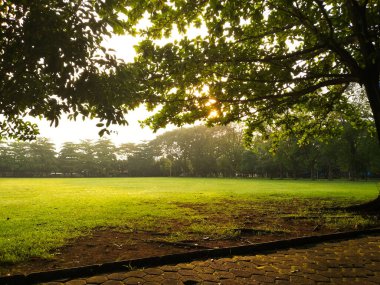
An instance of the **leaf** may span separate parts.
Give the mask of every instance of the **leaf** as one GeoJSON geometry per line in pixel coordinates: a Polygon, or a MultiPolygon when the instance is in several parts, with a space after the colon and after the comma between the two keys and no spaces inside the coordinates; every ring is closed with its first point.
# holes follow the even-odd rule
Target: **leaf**
{"type": "Polygon", "coordinates": [[[103,136],[106,131],[106,129],[101,129],[98,134],[99,134],[100,137],[104,137],[103,136]]]}

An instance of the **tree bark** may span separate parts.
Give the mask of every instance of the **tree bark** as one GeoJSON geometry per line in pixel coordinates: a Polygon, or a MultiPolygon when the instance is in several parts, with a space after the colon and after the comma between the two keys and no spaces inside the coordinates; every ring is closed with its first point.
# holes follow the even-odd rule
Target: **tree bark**
{"type": "Polygon", "coordinates": [[[329,164],[328,167],[328,178],[329,180],[333,180],[333,177],[331,164],[329,164]]]}
{"type": "Polygon", "coordinates": [[[374,119],[377,132],[377,137],[380,144],[380,91],[379,72],[375,72],[375,69],[373,74],[372,75],[370,71],[365,73],[368,74],[369,78],[368,78],[364,81],[364,85],[368,99],[370,104],[374,119]]]}
{"type": "MultiPolygon", "coordinates": [[[[379,145],[380,147],[380,74],[379,69],[380,63],[377,61],[376,63],[367,68],[365,74],[363,82],[370,105],[375,123],[379,145]]],[[[380,216],[380,191],[378,197],[374,200],[364,204],[352,208],[354,210],[369,212],[375,212],[380,216]]]]}

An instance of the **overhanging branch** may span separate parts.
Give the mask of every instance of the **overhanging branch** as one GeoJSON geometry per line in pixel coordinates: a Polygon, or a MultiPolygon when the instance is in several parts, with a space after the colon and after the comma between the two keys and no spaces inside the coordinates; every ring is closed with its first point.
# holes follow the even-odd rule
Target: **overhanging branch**
{"type": "Polygon", "coordinates": [[[157,97],[153,99],[145,99],[143,103],[152,103],[157,104],[164,103],[162,104],[185,102],[191,102],[214,101],[217,103],[249,103],[258,102],[264,100],[277,100],[290,97],[294,98],[299,98],[305,95],[316,91],[321,88],[336,85],[346,84],[352,82],[344,78],[336,78],[317,83],[300,90],[278,94],[274,94],[258,96],[252,98],[238,99],[222,99],[217,97],[208,97],[210,96],[202,97],[197,97],[177,98],[169,99],[161,98],[157,97]]]}

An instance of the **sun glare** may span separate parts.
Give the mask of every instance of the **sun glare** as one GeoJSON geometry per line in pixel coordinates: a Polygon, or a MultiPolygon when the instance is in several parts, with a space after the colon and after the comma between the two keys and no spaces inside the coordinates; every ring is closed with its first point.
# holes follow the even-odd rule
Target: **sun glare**
{"type": "Polygon", "coordinates": [[[208,118],[215,118],[219,117],[219,112],[217,110],[214,110],[210,111],[210,112],[208,116],[208,118]]]}

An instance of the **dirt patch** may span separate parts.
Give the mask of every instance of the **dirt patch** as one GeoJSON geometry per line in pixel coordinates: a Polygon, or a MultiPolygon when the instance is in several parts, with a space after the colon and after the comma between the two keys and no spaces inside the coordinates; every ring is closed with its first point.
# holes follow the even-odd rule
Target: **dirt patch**
{"type": "Polygon", "coordinates": [[[204,237],[194,240],[188,240],[177,242],[169,242],[164,240],[164,234],[159,234],[151,232],[124,232],[110,227],[110,229],[95,229],[91,235],[71,240],[64,246],[55,250],[53,259],[31,259],[26,262],[10,266],[2,266],[1,275],[26,274],[33,272],[52,270],[56,269],[81,266],[115,261],[150,257],[178,253],[183,253],[208,248],[217,248],[251,244],[305,235],[312,233],[304,230],[296,232],[288,233],[279,232],[275,233],[236,229],[240,232],[236,238],[214,240],[204,237]]]}
{"type": "MultiPolygon", "coordinates": [[[[292,199],[281,201],[275,204],[257,203],[238,204],[233,201],[225,201],[213,204],[212,209],[203,204],[180,203],[175,205],[187,211],[189,218],[184,220],[168,219],[161,219],[156,221],[149,231],[143,231],[138,225],[134,230],[125,228],[96,228],[89,235],[66,241],[66,245],[50,253],[54,256],[50,259],[33,258],[26,262],[13,265],[2,265],[0,269],[0,275],[15,274],[26,274],[35,272],[125,260],[166,255],[168,254],[181,253],[209,248],[218,248],[252,244],[289,238],[330,233],[342,230],[325,225],[321,209],[329,208],[323,202],[317,203],[313,201],[292,199]],[[225,224],[229,226],[227,234],[220,230],[225,224]],[[310,209],[304,213],[303,209],[310,209]]],[[[343,230],[352,230],[356,228],[344,228],[343,230]]]]}

